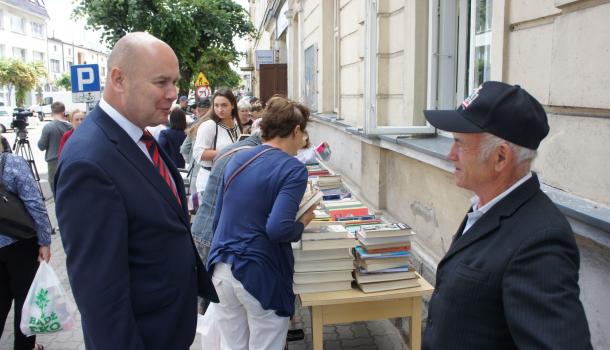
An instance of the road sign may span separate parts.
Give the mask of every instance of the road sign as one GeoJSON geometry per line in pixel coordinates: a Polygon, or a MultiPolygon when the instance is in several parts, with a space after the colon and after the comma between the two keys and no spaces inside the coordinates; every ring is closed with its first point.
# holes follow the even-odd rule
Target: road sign
{"type": "Polygon", "coordinates": [[[84,103],[82,102],[92,103],[100,100],[101,96],[100,87],[99,66],[96,64],[87,64],[85,65],[71,65],[72,100],[76,103],[84,103]]]}
{"type": "Polygon", "coordinates": [[[209,83],[203,72],[199,72],[195,86],[209,86],[209,83]]]}
{"type": "Polygon", "coordinates": [[[197,96],[200,98],[207,97],[211,95],[211,90],[209,86],[201,86],[197,88],[197,96]]]}

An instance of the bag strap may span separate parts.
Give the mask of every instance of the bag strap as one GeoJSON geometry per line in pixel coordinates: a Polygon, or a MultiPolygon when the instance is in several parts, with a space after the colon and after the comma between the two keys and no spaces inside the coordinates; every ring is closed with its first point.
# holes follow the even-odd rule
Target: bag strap
{"type": "Polygon", "coordinates": [[[224,188],[224,192],[226,192],[228,188],[235,178],[237,176],[250,164],[256,159],[266,153],[272,150],[273,150],[277,149],[272,147],[261,151],[255,155],[235,171],[229,178],[226,183],[224,188]]]}
{"type": "Polygon", "coordinates": [[[214,140],[213,146],[213,150],[216,150],[217,145],[218,131],[219,125],[218,127],[218,122],[215,123],[216,128],[214,140]]]}
{"type": "Polygon", "coordinates": [[[220,160],[232,154],[236,153],[236,152],[244,149],[248,149],[253,147],[255,146],[242,146],[235,148],[221,155],[217,155],[213,162],[221,161],[220,160]]]}

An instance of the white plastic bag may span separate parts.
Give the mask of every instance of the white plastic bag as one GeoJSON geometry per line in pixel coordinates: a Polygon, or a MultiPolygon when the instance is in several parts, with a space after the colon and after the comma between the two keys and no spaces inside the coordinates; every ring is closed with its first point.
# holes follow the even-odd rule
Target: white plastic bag
{"type": "Polygon", "coordinates": [[[217,325],[214,321],[214,315],[216,304],[210,302],[204,315],[199,315],[198,318],[197,331],[201,336],[201,340],[202,350],[218,350],[222,348],[221,343],[221,337],[220,332],[217,325]]]}
{"type": "Polygon", "coordinates": [[[42,260],[38,269],[23,305],[20,327],[21,331],[27,336],[38,334],[54,333],[59,331],[72,329],[76,326],[75,315],[75,306],[68,298],[57,277],[51,266],[42,260]]]}

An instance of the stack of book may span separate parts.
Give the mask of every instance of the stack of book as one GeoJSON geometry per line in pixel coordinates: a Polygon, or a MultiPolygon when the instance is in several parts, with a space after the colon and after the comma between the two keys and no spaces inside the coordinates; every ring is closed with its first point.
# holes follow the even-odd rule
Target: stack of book
{"type": "Polygon", "coordinates": [[[337,189],[343,188],[342,187],[342,182],[341,175],[327,175],[323,176],[318,176],[317,181],[317,185],[320,190],[337,189]]]}
{"type": "Polygon", "coordinates": [[[308,171],[308,175],[311,177],[318,176],[323,176],[330,175],[330,171],[317,164],[311,164],[306,166],[308,171]]]}
{"type": "Polygon", "coordinates": [[[322,201],[322,205],[326,210],[329,214],[331,218],[335,221],[347,218],[350,219],[355,217],[368,216],[369,212],[368,208],[359,201],[352,198],[345,198],[347,199],[324,201],[322,201]]]}
{"type": "Polygon", "coordinates": [[[410,263],[410,241],[413,233],[407,224],[397,224],[381,223],[369,225],[361,225],[356,234],[360,245],[355,248],[356,264],[356,270],[354,276],[358,285],[365,293],[415,287],[419,286],[416,275],[410,263]]]}
{"type": "Polygon", "coordinates": [[[298,294],[316,292],[347,290],[351,289],[352,275],[354,259],[349,250],[356,246],[355,238],[341,225],[314,225],[307,227],[303,233],[300,247],[293,249],[295,259],[294,270],[294,292],[298,294]]]}

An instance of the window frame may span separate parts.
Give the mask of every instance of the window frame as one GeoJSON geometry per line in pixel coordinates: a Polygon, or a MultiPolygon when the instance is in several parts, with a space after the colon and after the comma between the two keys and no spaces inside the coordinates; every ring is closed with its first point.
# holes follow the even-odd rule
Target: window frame
{"type": "Polygon", "coordinates": [[[37,62],[45,63],[45,53],[41,51],[32,50],[32,61],[37,62]],[[40,58],[39,61],[36,57],[36,54],[40,54],[40,58]]]}
{"type": "Polygon", "coordinates": [[[489,45],[488,51],[489,55],[488,76],[491,80],[491,59],[493,47],[491,42],[493,23],[493,10],[486,14],[490,16],[488,30],[483,33],[476,34],[476,18],[479,0],[457,0],[455,9],[451,15],[456,17],[455,26],[450,27],[444,27],[438,22],[442,22],[443,11],[451,11],[449,7],[442,7],[448,3],[440,0],[430,0],[429,19],[428,58],[428,92],[427,109],[446,109],[455,107],[476,88],[480,85],[475,79],[476,75],[475,62],[476,49],[485,45],[489,45]],[[450,81],[439,79],[438,58],[438,52],[439,42],[446,38],[448,33],[458,33],[453,43],[448,43],[446,47],[453,45],[455,49],[448,55],[453,56],[451,64],[457,66],[455,77],[450,81]],[[440,90],[453,88],[448,94],[446,90],[444,95],[454,95],[451,103],[438,99],[440,90]]]}
{"type": "Polygon", "coordinates": [[[26,34],[26,21],[23,17],[16,15],[12,14],[10,20],[10,28],[12,32],[20,34],[26,34]],[[16,20],[20,20],[20,30],[16,30],[14,26],[14,24],[16,20]]]}
{"type": "Polygon", "coordinates": [[[51,58],[49,61],[49,69],[51,72],[52,73],[61,73],[60,68],[60,61],[56,59],[51,58]],[[56,71],[55,68],[55,64],[57,67],[56,71]]]}
{"type": "Polygon", "coordinates": [[[12,48],[13,54],[13,58],[17,58],[21,59],[23,62],[27,62],[27,49],[18,47],[16,47],[16,46],[12,48]],[[16,50],[20,50],[20,54],[18,58],[15,53],[16,50]]]}
{"type": "Polygon", "coordinates": [[[408,125],[402,126],[382,126],[378,125],[377,104],[378,86],[378,24],[378,0],[365,0],[365,32],[364,73],[364,82],[365,86],[364,93],[364,133],[367,135],[387,135],[420,134],[434,134],[435,130],[427,121],[425,126],[408,125]]]}
{"type": "Polygon", "coordinates": [[[32,21],[30,23],[31,34],[33,37],[40,38],[40,39],[44,38],[44,24],[38,22],[32,21]],[[38,32],[33,28],[39,28],[40,30],[40,32],[38,32]]]}

